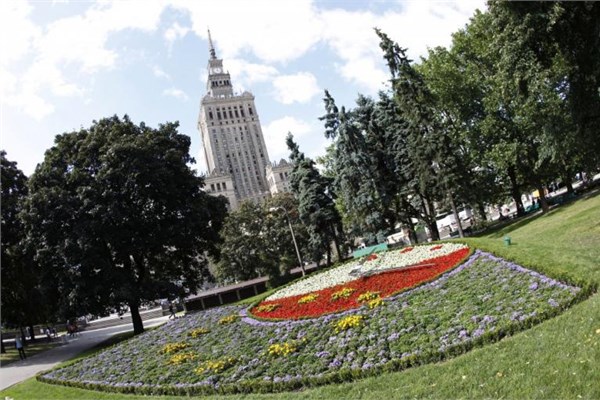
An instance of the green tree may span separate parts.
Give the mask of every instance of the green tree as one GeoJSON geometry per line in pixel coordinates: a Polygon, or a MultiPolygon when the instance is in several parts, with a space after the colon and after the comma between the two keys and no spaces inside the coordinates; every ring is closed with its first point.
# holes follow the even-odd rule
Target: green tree
{"type": "Polygon", "coordinates": [[[30,191],[25,212],[26,231],[36,250],[36,259],[45,272],[52,276],[59,292],[63,312],[78,315],[101,312],[127,305],[131,312],[135,334],[144,331],[139,309],[142,303],[160,298],[182,296],[197,289],[207,274],[207,255],[216,251],[216,241],[226,210],[223,199],[210,196],[200,189],[204,183],[187,165],[194,161],[189,155],[190,138],[177,133],[178,123],[165,123],[154,130],[142,123],[137,127],[126,115],[122,120],[115,116],[92,123],[90,128],[56,136],[54,147],[47,151],[44,159],[28,182],[30,191]]]}
{"type": "MultiPolygon", "coordinates": [[[[43,295],[36,266],[26,244],[23,224],[20,214],[23,208],[25,200],[28,194],[27,183],[27,178],[17,166],[16,162],[9,161],[6,157],[6,152],[2,150],[0,156],[1,180],[0,180],[2,204],[1,211],[1,293],[2,325],[7,326],[29,326],[34,340],[33,325],[46,320],[51,304],[43,295]]],[[[4,352],[3,342],[1,351],[4,352]]]]}
{"type": "Polygon", "coordinates": [[[436,108],[442,117],[442,121],[457,153],[456,160],[460,163],[454,166],[458,178],[452,182],[454,198],[457,202],[469,204],[477,211],[482,221],[486,219],[485,204],[497,204],[504,194],[504,189],[497,178],[499,173],[485,157],[486,146],[483,139],[482,128],[486,115],[484,100],[488,84],[486,79],[488,75],[486,64],[481,62],[486,56],[479,53],[477,38],[472,32],[463,30],[453,35],[453,43],[450,49],[439,47],[429,50],[428,56],[417,68],[422,74],[435,99],[436,108]]]}
{"type": "Polygon", "coordinates": [[[213,272],[218,281],[222,283],[229,283],[252,279],[262,276],[269,276],[271,286],[276,286],[279,282],[281,277],[289,274],[291,269],[298,266],[298,261],[286,216],[278,210],[270,210],[281,208],[285,209],[292,225],[297,243],[303,254],[306,250],[307,244],[307,235],[306,230],[299,220],[297,203],[291,194],[284,193],[275,196],[261,205],[249,201],[243,202],[237,210],[228,214],[220,233],[222,240],[220,247],[220,259],[216,265],[213,272]]]}
{"type": "Polygon", "coordinates": [[[262,206],[250,201],[243,201],[238,209],[228,214],[220,233],[222,240],[220,251],[221,256],[215,272],[216,280],[222,283],[230,283],[253,279],[260,276],[271,276],[278,275],[277,260],[269,254],[273,252],[270,246],[269,233],[271,229],[270,225],[272,222],[262,206]]]}
{"type": "Polygon", "coordinates": [[[340,217],[335,206],[330,180],[320,174],[315,165],[314,161],[299,151],[299,146],[294,142],[292,134],[288,133],[286,143],[291,153],[290,158],[294,165],[290,180],[292,191],[298,200],[298,210],[300,218],[306,227],[309,237],[309,246],[312,258],[318,264],[321,258],[321,254],[327,253],[327,265],[331,263],[331,243],[334,243],[338,260],[342,257],[340,246],[342,240],[343,230],[340,217]]]}
{"type": "Polygon", "coordinates": [[[440,240],[436,220],[436,206],[445,198],[453,198],[454,194],[452,189],[455,183],[461,179],[465,169],[460,158],[456,144],[452,139],[436,106],[435,98],[427,86],[422,74],[414,67],[406,55],[406,49],[402,48],[377,28],[376,32],[380,39],[380,45],[391,74],[391,81],[394,98],[404,123],[404,134],[395,136],[401,144],[392,144],[396,149],[405,146],[407,150],[397,162],[404,170],[404,176],[410,179],[407,184],[412,194],[411,200],[420,214],[420,218],[428,227],[432,240],[440,240]]]}
{"type": "Polygon", "coordinates": [[[338,109],[333,98],[327,90],[324,99],[326,114],[320,118],[325,123],[325,136],[333,140],[332,162],[335,173],[333,177],[333,186],[348,214],[352,216],[350,220],[353,235],[361,236],[369,243],[382,242],[394,227],[395,215],[388,212],[391,200],[384,176],[388,170],[379,168],[386,167],[386,153],[381,151],[382,131],[375,122],[373,115],[375,108],[373,101],[363,96],[359,96],[357,109],[346,112],[344,107],[338,109]]]}
{"type": "Polygon", "coordinates": [[[600,146],[596,137],[600,125],[600,6],[593,2],[570,3],[566,2],[546,3],[542,2],[518,3],[490,2],[490,12],[495,33],[493,47],[501,50],[498,66],[498,74],[503,94],[508,95],[514,104],[515,118],[522,130],[529,130],[531,146],[536,152],[530,166],[533,186],[541,190],[543,182],[561,174],[571,192],[570,181],[575,171],[580,168],[593,172],[600,164],[600,146]]]}

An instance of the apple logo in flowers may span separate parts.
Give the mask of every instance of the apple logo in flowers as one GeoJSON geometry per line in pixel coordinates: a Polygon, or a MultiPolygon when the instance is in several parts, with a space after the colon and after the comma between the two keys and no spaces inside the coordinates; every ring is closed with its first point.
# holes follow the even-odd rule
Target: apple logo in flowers
{"type": "Polygon", "coordinates": [[[451,243],[410,247],[399,250],[376,254],[311,275],[279,290],[251,308],[249,314],[261,319],[280,320],[292,320],[306,318],[313,318],[364,306],[372,308],[385,305],[383,299],[430,281],[460,264],[470,253],[470,249],[465,244],[451,243]]]}

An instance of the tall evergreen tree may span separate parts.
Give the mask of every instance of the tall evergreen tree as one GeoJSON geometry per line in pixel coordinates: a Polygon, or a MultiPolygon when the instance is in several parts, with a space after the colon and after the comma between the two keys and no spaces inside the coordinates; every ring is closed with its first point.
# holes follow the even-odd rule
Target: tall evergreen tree
{"type": "Polygon", "coordinates": [[[391,74],[392,90],[400,112],[405,122],[406,135],[401,137],[409,158],[406,175],[413,177],[408,184],[413,194],[413,200],[420,212],[421,218],[427,226],[433,240],[440,240],[436,220],[436,205],[448,196],[453,197],[452,186],[458,180],[463,169],[455,147],[436,107],[434,97],[428,88],[421,74],[415,69],[406,55],[406,49],[402,48],[377,28],[376,32],[380,39],[380,45],[391,74]]]}
{"type": "Polygon", "coordinates": [[[343,232],[341,224],[341,219],[335,207],[330,180],[322,176],[317,169],[313,160],[307,157],[299,150],[299,146],[293,141],[293,137],[290,132],[286,139],[286,143],[291,153],[290,158],[294,165],[290,180],[293,193],[298,200],[298,209],[300,218],[307,228],[309,236],[309,246],[314,260],[318,262],[321,254],[327,253],[327,264],[331,263],[331,243],[335,246],[338,259],[343,257],[340,246],[343,232]]]}
{"type": "Polygon", "coordinates": [[[326,114],[321,118],[325,123],[325,136],[334,139],[333,155],[332,159],[335,167],[334,184],[336,192],[341,198],[347,212],[353,215],[353,219],[359,234],[369,243],[385,241],[386,236],[394,229],[395,221],[395,215],[389,212],[389,205],[392,201],[393,194],[388,193],[385,183],[389,158],[378,148],[384,140],[383,135],[384,131],[378,127],[373,115],[376,108],[372,101],[362,96],[359,97],[359,106],[354,110],[347,112],[343,106],[339,111],[329,91],[325,91],[325,101],[326,114]]]}

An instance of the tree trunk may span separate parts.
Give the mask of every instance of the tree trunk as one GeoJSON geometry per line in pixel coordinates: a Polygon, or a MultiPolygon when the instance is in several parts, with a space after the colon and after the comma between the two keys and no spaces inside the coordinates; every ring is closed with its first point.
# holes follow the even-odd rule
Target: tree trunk
{"type": "Polygon", "coordinates": [[[479,216],[479,217],[482,222],[487,220],[487,218],[484,204],[482,202],[478,202],[477,205],[477,209],[479,216]]]}
{"type": "Polygon", "coordinates": [[[567,173],[563,179],[565,183],[567,189],[567,193],[569,194],[573,194],[574,192],[574,190],[570,176],[567,173]]]}
{"type": "Polygon", "coordinates": [[[138,335],[144,332],[143,322],[140,315],[139,310],[139,302],[137,299],[129,301],[129,306],[132,320],[134,329],[134,335],[138,335]]]}
{"type": "Polygon", "coordinates": [[[426,211],[426,215],[425,222],[430,232],[431,240],[436,241],[440,240],[439,231],[437,227],[436,219],[435,214],[435,208],[430,200],[425,198],[424,201],[426,211]]]}
{"type": "Polygon", "coordinates": [[[449,196],[451,205],[454,217],[457,224],[457,226],[460,238],[464,238],[464,234],[461,223],[459,214],[458,214],[454,200],[451,192],[450,191],[449,196]]]}
{"type": "Polygon", "coordinates": [[[333,235],[333,240],[336,252],[338,262],[339,261],[343,260],[342,254],[340,249],[339,238],[339,232],[336,225],[334,223],[332,227],[333,235]]]}
{"type": "Polygon", "coordinates": [[[436,241],[440,240],[439,232],[435,219],[434,219],[432,223],[430,219],[429,218],[426,222],[428,228],[430,232],[431,239],[432,241],[436,241]]]}
{"type": "Polygon", "coordinates": [[[413,245],[418,243],[418,238],[415,231],[413,222],[409,217],[407,220],[403,222],[408,228],[408,234],[410,243],[408,244],[413,245]]]}
{"type": "Polygon", "coordinates": [[[549,206],[544,193],[544,189],[540,181],[536,185],[536,189],[537,189],[540,195],[539,199],[541,208],[542,208],[543,212],[544,213],[548,212],[549,208],[549,206]]]}
{"type": "Polygon", "coordinates": [[[5,346],[3,340],[3,336],[1,332],[0,334],[0,354],[5,354],[6,352],[5,346]]]}
{"type": "Polygon", "coordinates": [[[514,167],[509,167],[507,173],[509,177],[511,184],[511,196],[515,202],[517,210],[517,216],[523,216],[525,213],[523,204],[521,199],[521,195],[514,167]]]}
{"type": "Polygon", "coordinates": [[[31,342],[35,342],[35,334],[34,327],[31,323],[28,327],[29,327],[30,335],[30,340],[31,342]]]}

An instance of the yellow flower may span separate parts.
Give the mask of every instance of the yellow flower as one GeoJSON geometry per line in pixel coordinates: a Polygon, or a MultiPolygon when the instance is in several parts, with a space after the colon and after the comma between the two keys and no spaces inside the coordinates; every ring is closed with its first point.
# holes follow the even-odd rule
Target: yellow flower
{"type": "Polygon", "coordinates": [[[367,306],[368,304],[369,309],[371,309],[375,308],[384,304],[384,301],[379,297],[375,298],[375,299],[368,301],[367,306]]]}
{"type": "Polygon", "coordinates": [[[337,334],[341,331],[360,326],[364,317],[360,315],[351,315],[353,316],[348,316],[341,319],[337,321],[334,325],[334,329],[337,334]]]}
{"type": "Polygon", "coordinates": [[[190,352],[186,353],[183,353],[177,354],[171,357],[167,364],[172,364],[176,365],[181,364],[185,362],[194,360],[197,356],[194,354],[190,352]]]}
{"type": "Polygon", "coordinates": [[[177,352],[184,349],[188,347],[188,344],[184,342],[180,342],[182,343],[171,343],[167,344],[162,348],[161,353],[165,354],[169,354],[177,352]]]}
{"type": "Polygon", "coordinates": [[[274,344],[269,346],[268,350],[268,354],[274,356],[286,356],[291,353],[296,352],[297,348],[296,344],[292,342],[284,342],[286,343],[278,344],[274,344]]]}
{"type": "Polygon", "coordinates": [[[280,304],[268,304],[264,305],[261,305],[256,308],[256,311],[259,312],[271,312],[280,307],[280,304]]]}
{"type": "Polygon", "coordinates": [[[298,300],[298,304],[303,304],[315,301],[319,296],[319,295],[320,294],[312,293],[305,296],[304,296],[298,300]]]}
{"type": "Polygon", "coordinates": [[[235,315],[230,315],[222,318],[217,322],[222,325],[227,324],[229,324],[235,322],[238,318],[240,316],[233,314],[235,315]]]}
{"type": "Polygon", "coordinates": [[[188,335],[192,337],[192,338],[196,338],[204,334],[206,334],[210,332],[210,330],[205,328],[198,328],[189,332],[188,335]]]}
{"type": "Polygon", "coordinates": [[[374,292],[368,291],[363,293],[358,296],[357,301],[359,303],[367,302],[376,299],[380,297],[380,292],[374,292]]]}
{"type": "Polygon", "coordinates": [[[201,374],[205,372],[219,373],[235,364],[237,360],[232,357],[226,357],[216,360],[209,360],[202,363],[195,369],[196,374],[201,374]]]}
{"type": "Polygon", "coordinates": [[[338,291],[333,293],[331,296],[331,300],[335,301],[336,300],[343,298],[347,298],[351,296],[351,295],[355,290],[356,289],[346,287],[338,291]]]}

